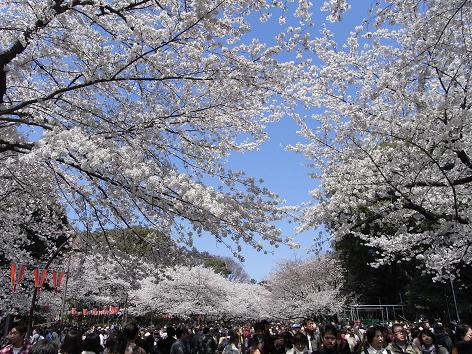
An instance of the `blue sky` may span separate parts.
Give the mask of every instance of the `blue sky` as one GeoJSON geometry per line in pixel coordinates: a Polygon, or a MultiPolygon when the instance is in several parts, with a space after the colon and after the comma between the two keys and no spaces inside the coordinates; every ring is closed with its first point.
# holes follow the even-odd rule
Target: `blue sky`
{"type": "MultiPolygon", "coordinates": [[[[285,146],[298,140],[296,123],[287,118],[268,127],[270,138],[259,150],[241,154],[235,154],[230,158],[229,165],[232,169],[244,170],[247,174],[264,180],[264,184],[286,201],[286,205],[297,205],[310,200],[308,191],[316,186],[316,182],[308,177],[308,169],[303,165],[307,162],[302,155],[291,152],[285,151],[285,146]]],[[[311,244],[312,238],[311,233],[295,236],[294,231],[294,225],[284,221],[278,224],[285,236],[294,236],[301,245],[300,249],[291,249],[285,245],[278,248],[267,248],[268,254],[256,251],[247,246],[243,248],[242,254],[245,258],[243,265],[248,274],[253,278],[259,281],[264,279],[269,272],[273,270],[279,260],[290,258],[302,259],[307,257],[306,250],[311,244]]],[[[205,250],[215,255],[232,256],[225,246],[217,243],[211,236],[194,239],[196,249],[205,250]]]]}
{"type": "MultiPolygon", "coordinates": [[[[269,140],[261,146],[259,150],[243,154],[233,154],[229,160],[229,168],[243,170],[249,175],[258,178],[262,178],[269,189],[279,194],[282,199],[286,200],[286,205],[298,205],[311,200],[308,192],[318,186],[318,182],[308,177],[308,173],[313,172],[306,166],[307,160],[301,155],[284,150],[286,145],[296,143],[302,139],[296,134],[297,126],[292,120],[286,118],[281,121],[268,126],[269,140]]],[[[264,279],[270,272],[276,269],[278,262],[284,259],[304,259],[314,254],[306,254],[312,243],[316,230],[297,235],[293,232],[296,225],[284,221],[278,224],[282,231],[284,236],[294,236],[301,247],[295,250],[284,246],[277,248],[267,248],[268,254],[257,252],[249,247],[244,247],[242,254],[245,258],[243,265],[247,273],[253,278],[259,281],[264,279]]],[[[327,25],[333,32],[340,45],[343,43],[349,33],[357,25],[361,24],[364,18],[372,18],[368,11],[376,2],[369,0],[358,1],[351,1],[352,8],[343,18],[342,22],[327,25]]],[[[263,42],[270,43],[274,33],[278,28],[274,28],[278,15],[265,24],[255,24],[252,32],[248,34],[248,38],[258,38],[263,42]]],[[[213,254],[225,256],[232,256],[224,245],[218,244],[213,238],[204,236],[194,240],[196,247],[200,250],[205,250],[213,254]]],[[[313,33],[317,33],[321,30],[326,15],[315,9],[313,33]]],[[[313,9],[319,8],[320,1],[316,1],[313,9]]]]}

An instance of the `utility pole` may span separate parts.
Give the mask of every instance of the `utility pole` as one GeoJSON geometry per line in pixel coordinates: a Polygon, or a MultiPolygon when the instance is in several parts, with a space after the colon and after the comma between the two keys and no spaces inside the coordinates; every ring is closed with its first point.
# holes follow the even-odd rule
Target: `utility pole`
{"type": "Polygon", "coordinates": [[[124,308],[123,321],[123,326],[126,325],[128,317],[128,293],[126,292],[125,304],[124,308]]]}
{"type": "Polygon", "coordinates": [[[66,298],[67,294],[68,282],[70,269],[71,259],[72,255],[70,255],[68,260],[68,264],[67,269],[65,282],[64,287],[64,293],[62,299],[62,303],[61,308],[59,321],[61,325],[63,320],[64,315],[66,298]]]}
{"type": "Polygon", "coordinates": [[[453,280],[450,274],[449,278],[452,292],[455,308],[457,320],[458,323],[460,323],[460,319],[458,310],[457,301],[455,293],[454,285],[453,284],[453,280]]]}

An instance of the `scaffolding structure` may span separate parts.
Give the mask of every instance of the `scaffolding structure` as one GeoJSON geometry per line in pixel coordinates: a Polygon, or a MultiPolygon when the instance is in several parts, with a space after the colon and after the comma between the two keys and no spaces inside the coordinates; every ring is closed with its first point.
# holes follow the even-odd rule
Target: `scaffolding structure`
{"type": "Polygon", "coordinates": [[[366,321],[371,321],[384,323],[395,322],[400,320],[403,321],[405,320],[404,308],[404,304],[389,304],[385,305],[381,304],[375,305],[364,305],[354,304],[356,305],[351,305],[346,308],[346,312],[348,312],[350,322],[357,320],[366,321]]]}

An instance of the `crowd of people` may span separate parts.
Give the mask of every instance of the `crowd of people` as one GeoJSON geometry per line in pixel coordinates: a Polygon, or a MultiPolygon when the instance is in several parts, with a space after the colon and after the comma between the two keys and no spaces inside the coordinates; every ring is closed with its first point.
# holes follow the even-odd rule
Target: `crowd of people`
{"type": "Polygon", "coordinates": [[[0,354],[192,354],[472,354],[472,328],[467,325],[458,325],[451,329],[445,329],[441,323],[430,324],[426,322],[416,325],[397,323],[387,326],[378,325],[364,326],[357,320],[350,325],[342,326],[333,323],[318,324],[306,319],[304,322],[287,325],[265,321],[228,328],[204,326],[169,325],[161,329],[151,328],[139,328],[137,324],[132,322],[122,326],[80,328],[70,328],[59,331],[54,329],[44,330],[35,329],[32,335],[27,338],[27,327],[19,323],[15,323],[10,330],[6,339],[8,344],[0,350],[0,354]]]}

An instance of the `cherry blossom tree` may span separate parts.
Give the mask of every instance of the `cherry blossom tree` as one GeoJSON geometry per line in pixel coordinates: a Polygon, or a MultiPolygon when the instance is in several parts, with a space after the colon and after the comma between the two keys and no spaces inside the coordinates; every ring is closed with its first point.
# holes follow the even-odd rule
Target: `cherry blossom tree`
{"type": "Polygon", "coordinates": [[[341,266],[339,261],[330,254],[302,261],[295,261],[287,260],[280,263],[277,270],[268,277],[267,286],[270,292],[270,314],[272,318],[289,319],[305,318],[317,315],[332,315],[341,312],[342,306],[346,303],[347,299],[341,292],[341,288],[343,284],[344,271],[341,266]]]}
{"type": "Polygon", "coordinates": [[[130,292],[130,298],[133,305],[132,312],[138,314],[153,312],[170,314],[180,316],[203,315],[207,318],[229,320],[242,320],[268,318],[268,308],[270,296],[269,291],[263,286],[256,284],[236,282],[231,282],[222,275],[217,273],[212,269],[199,265],[191,267],[183,266],[166,269],[163,275],[164,279],[157,280],[153,277],[147,277],[140,283],[140,287],[130,292]]]}
{"type": "MultiPolygon", "coordinates": [[[[173,232],[190,242],[195,233],[209,232],[238,254],[240,241],[261,249],[260,238],[274,244],[281,241],[280,231],[269,222],[281,218],[284,213],[276,196],[261,185],[256,179],[226,168],[224,161],[231,151],[247,151],[255,148],[266,139],[265,125],[282,117],[294,105],[287,84],[297,80],[304,68],[303,63],[277,61],[277,57],[283,49],[280,45],[268,46],[258,40],[242,40],[250,30],[248,15],[268,9],[274,4],[244,0],[217,1],[213,0],[195,1],[75,0],[71,1],[53,0],[47,2],[23,0],[0,4],[0,106],[1,152],[14,151],[19,155],[18,160],[4,160],[4,168],[12,170],[20,163],[41,182],[44,176],[55,184],[48,194],[51,199],[58,199],[84,228],[106,230],[112,227],[129,227],[136,224],[145,224],[167,234],[173,232]],[[3,130],[13,128],[20,136],[4,135],[3,130]]],[[[307,16],[301,7],[296,16],[307,16]]]]}
{"type": "Polygon", "coordinates": [[[387,0],[377,2],[370,17],[355,27],[342,47],[335,42],[333,33],[327,27],[321,36],[310,41],[308,46],[321,62],[310,70],[306,84],[311,87],[311,93],[306,95],[307,105],[322,107],[323,111],[307,119],[299,118],[300,132],[310,143],[295,146],[310,158],[321,186],[312,193],[315,203],[304,211],[301,231],[324,223],[335,240],[349,234],[359,237],[379,251],[377,265],[400,258],[406,261],[414,258],[424,261],[426,270],[433,272],[437,278],[446,277],[460,268],[460,264],[472,262],[471,203],[470,184],[472,180],[470,113],[471,39],[469,22],[472,18],[472,4],[466,0],[415,0],[407,1],[387,0]]]}
{"type": "Polygon", "coordinates": [[[219,317],[226,301],[228,294],[229,281],[225,279],[222,275],[215,273],[212,269],[201,266],[193,267],[180,267],[167,269],[165,273],[166,278],[156,283],[155,278],[146,278],[141,287],[132,297],[137,305],[136,309],[141,312],[146,309],[176,315],[186,316],[203,314],[210,317],[219,317]]]}
{"type": "Polygon", "coordinates": [[[164,271],[163,279],[157,280],[153,277],[148,277],[140,282],[140,287],[130,292],[130,298],[133,305],[133,314],[140,314],[153,312],[170,314],[180,316],[203,315],[211,319],[241,321],[267,319],[292,319],[315,315],[339,313],[346,300],[340,291],[343,281],[343,271],[338,261],[330,255],[302,262],[285,262],[280,265],[280,269],[272,274],[264,285],[244,282],[230,281],[210,268],[202,266],[169,268],[164,271]]]}

